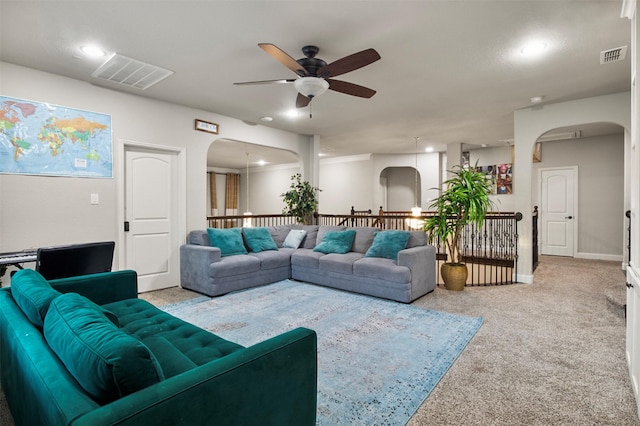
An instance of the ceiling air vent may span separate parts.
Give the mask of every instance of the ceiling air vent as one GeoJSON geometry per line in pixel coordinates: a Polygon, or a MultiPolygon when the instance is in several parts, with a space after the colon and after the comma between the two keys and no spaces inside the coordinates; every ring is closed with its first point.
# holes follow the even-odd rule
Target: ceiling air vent
{"type": "Polygon", "coordinates": [[[600,52],[600,64],[622,61],[626,58],[627,46],[624,46],[600,52]]]}
{"type": "Polygon", "coordinates": [[[150,87],[173,74],[174,72],[157,66],[146,63],[118,54],[114,54],[111,58],[90,75],[94,77],[118,83],[124,85],[144,90],[150,87]]]}

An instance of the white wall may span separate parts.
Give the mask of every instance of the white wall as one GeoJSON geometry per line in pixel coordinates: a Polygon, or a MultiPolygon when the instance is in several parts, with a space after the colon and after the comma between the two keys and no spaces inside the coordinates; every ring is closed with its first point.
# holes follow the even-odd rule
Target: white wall
{"type": "Polygon", "coordinates": [[[620,134],[569,140],[542,142],[542,161],[532,165],[532,198],[534,205],[540,205],[540,195],[541,187],[539,169],[567,166],[578,166],[578,209],[576,216],[578,220],[576,258],[592,258],[608,260],[622,260],[623,248],[626,237],[623,232],[625,219],[624,214],[624,134],[620,134]]]}
{"type": "Polygon", "coordinates": [[[372,197],[373,187],[372,161],[370,155],[363,155],[334,158],[320,159],[320,182],[319,186],[321,190],[319,198],[320,212],[326,214],[349,214],[352,206],[357,210],[365,210],[369,209],[377,213],[378,207],[374,206],[372,197]]]}
{"type": "MultiPolygon", "coordinates": [[[[276,166],[254,167],[249,169],[249,209],[254,214],[280,214],[285,206],[281,194],[288,191],[290,188],[292,176],[300,172],[300,168],[299,164],[286,164],[276,166]]],[[[246,170],[242,170],[241,175],[240,208],[241,213],[247,210],[246,183],[246,170]]]]}
{"type": "MultiPolygon", "coordinates": [[[[125,140],[184,150],[186,157],[186,183],[183,189],[186,201],[184,230],[201,229],[206,226],[206,164],[207,152],[214,137],[233,139],[286,149],[297,154],[306,170],[312,171],[317,167],[313,163],[317,144],[312,138],[257,125],[251,125],[239,120],[208,112],[110,90],[83,82],[6,63],[0,61],[0,90],[3,95],[110,114],[112,118],[112,134],[114,146],[114,179],[68,178],[1,174],[0,179],[0,252],[51,245],[84,242],[94,240],[116,240],[116,251],[124,240],[121,220],[124,207],[121,199],[122,165],[119,161],[125,140]],[[193,130],[195,117],[220,124],[220,135],[213,135],[193,130]],[[90,193],[99,193],[100,205],[90,205],[90,193]]],[[[119,269],[117,253],[114,269],[119,269]]]]}

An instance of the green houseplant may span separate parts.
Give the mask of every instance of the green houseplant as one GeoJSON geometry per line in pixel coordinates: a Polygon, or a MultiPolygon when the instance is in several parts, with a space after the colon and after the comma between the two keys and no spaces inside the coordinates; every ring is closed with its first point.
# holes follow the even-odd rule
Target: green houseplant
{"type": "Polygon", "coordinates": [[[290,190],[281,195],[285,204],[282,214],[295,216],[299,223],[310,224],[313,222],[313,215],[316,211],[318,206],[318,199],[317,195],[320,189],[311,186],[308,181],[302,181],[302,175],[299,172],[291,177],[291,181],[290,190]]]}
{"type": "Polygon", "coordinates": [[[424,231],[428,234],[430,243],[438,239],[445,245],[449,260],[442,265],[441,272],[446,288],[452,290],[463,290],[468,274],[466,265],[462,261],[460,251],[460,238],[464,227],[471,223],[481,226],[487,213],[494,204],[489,196],[492,192],[491,183],[482,172],[477,172],[475,167],[466,169],[458,165],[450,170],[452,177],[445,182],[446,188],[438,198],[433,201],[429,207],[435,211],[434,216],[427,219],[424,224],[424,231]]]}

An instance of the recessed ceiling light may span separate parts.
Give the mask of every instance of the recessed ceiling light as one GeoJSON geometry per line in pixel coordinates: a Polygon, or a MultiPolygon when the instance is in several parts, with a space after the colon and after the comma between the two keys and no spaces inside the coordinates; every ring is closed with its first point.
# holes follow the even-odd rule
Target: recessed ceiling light
{"type": "Polygon", "coordinates": [[[263,116],[265,117],[261,117],[261,121],[265,122],[269,122],[273,121],[273,118],[269,116],[263,116]]]}
{"type": "Polygon", "coordinates": [[[544,96],[535,96],[530,98],[531,103],[541,103],[544,98],[544,96]]]}
{"type": "Polygon", "coordinates": [[[260,160],[256,163],[260,166],[263,166],[268,163],[264,160],[260,160]]]}
{"type": "Polygon", "coordinates": [[[484,148],[488,147],[488,144],[484,143],[480,145],[482,146],[480,147],[484,148]]]}
{"type": "Polygon", "coordinates": [[[104,50],[97,46],[93,45],[89,45],[85,46],[81,46],[80,49],[83,53],[84,55],[88,57],[95,58],[103,57],[107,54],[104,50]]]}
{"type": "Polygon", "coordinates": [[[547,48],[547,44],[542,42],[532,42],[527,44],[523,47],[520,50],[523,55],[529,56],[533,56],[537,55],[541,53],[547,48]]]}
{"type": "Polygon", "coordinates": [[[300,116],[300,112],[296,109],[292,109],[286,112],[285,111],[285,115],[290,118],[296,118],[300,116]]]}
{"type": "Polygon", "coordinates": [[[429,153],[434,151],[434,148],[432,147],[427,147],[425,150],[425,152],[429,152],[429,153]]]}

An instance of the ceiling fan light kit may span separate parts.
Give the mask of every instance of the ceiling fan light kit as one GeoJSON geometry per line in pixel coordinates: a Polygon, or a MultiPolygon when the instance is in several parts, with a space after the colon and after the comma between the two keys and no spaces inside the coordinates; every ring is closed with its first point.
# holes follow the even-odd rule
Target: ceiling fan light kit
{"type": "Polygon", "coordinates": [[[299,93],[306,97],[311,98],[318,96],[324,93],[329,87],[329,83],[325,80],[321,78],[317,77],[303,77],[294,81],[294,86],[299,93]]]}

